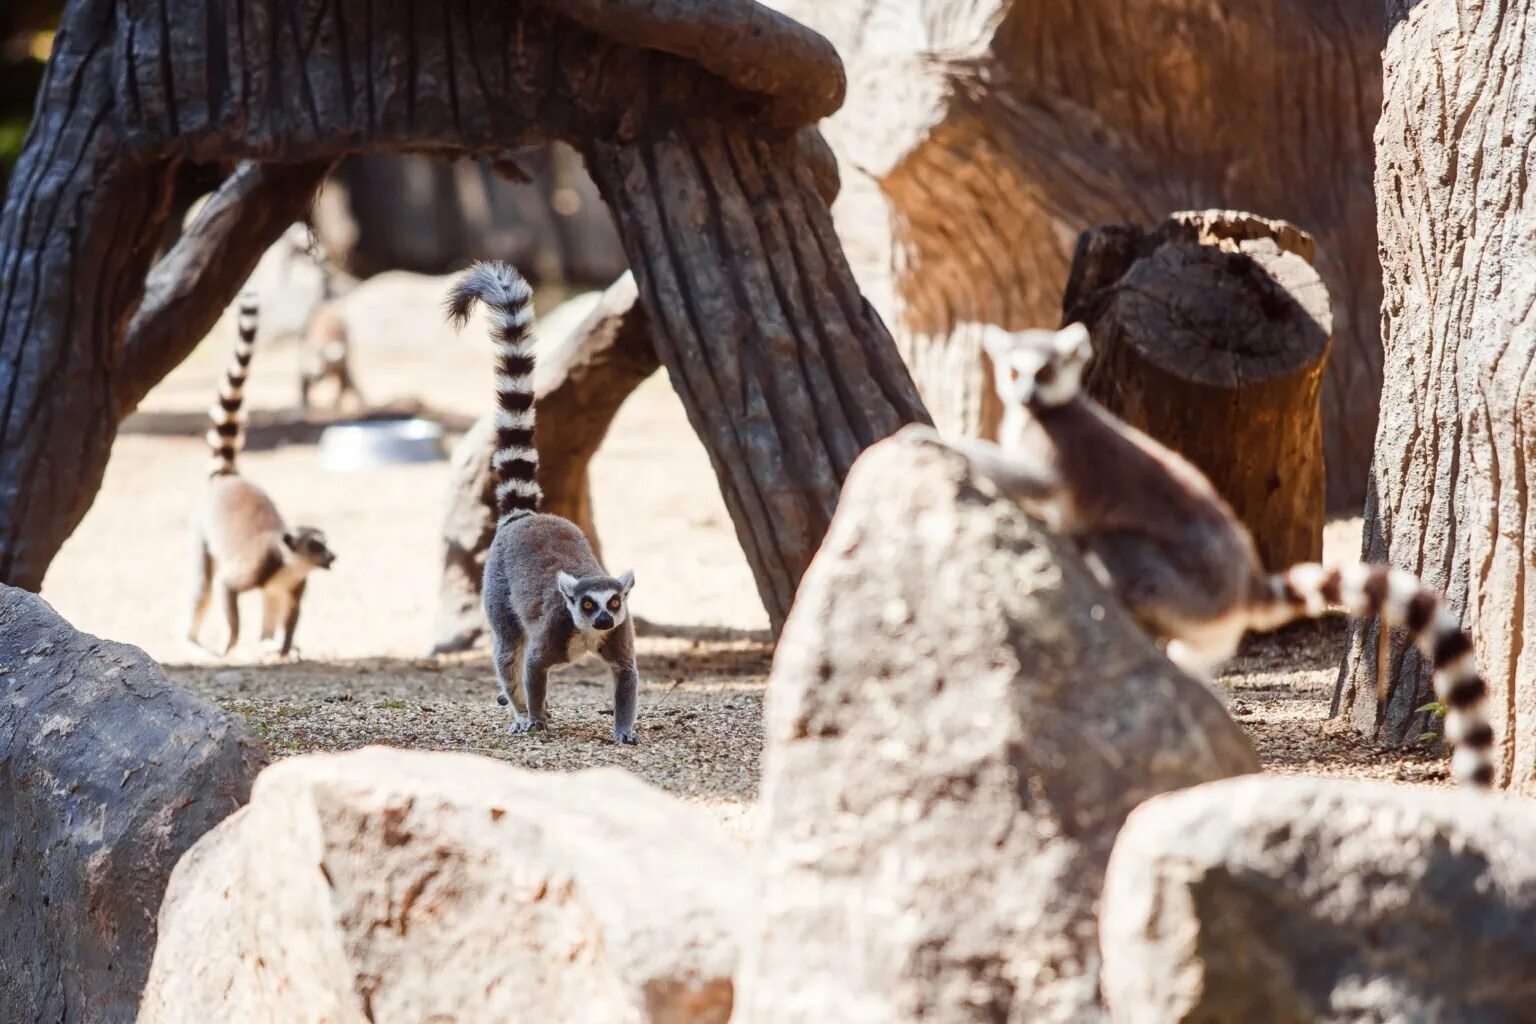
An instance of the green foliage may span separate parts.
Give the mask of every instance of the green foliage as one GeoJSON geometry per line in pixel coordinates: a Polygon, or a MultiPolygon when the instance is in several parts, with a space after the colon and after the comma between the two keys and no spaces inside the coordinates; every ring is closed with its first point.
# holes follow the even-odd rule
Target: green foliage
{"type": "Polygon", "coordinates": [[[29,118],[18,116],[0,117],[0,181],[7,179],[14,168],[22,150],[29,124],[29,118]]]}
{"type": "Polygon", "coordinates": [[[1415,713],[1429,713],[1433,719],[1442,719],[1446,716],[1448,709],[1444,704],[1438,701],[1431,701],[1422,705],[1415,709],[1415,713]]]}

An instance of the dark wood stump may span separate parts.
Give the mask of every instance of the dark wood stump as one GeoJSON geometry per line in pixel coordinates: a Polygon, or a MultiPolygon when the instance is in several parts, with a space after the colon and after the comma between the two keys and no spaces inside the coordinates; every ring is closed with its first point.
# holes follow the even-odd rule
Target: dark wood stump
{"type": "Polygon", "coordinates": [[[1180,453],[1205,472],[1254,535],[1263,564],[1274,570],[1321,557],[1326,482],[1319,403],[1321,380],[1330,345],[1331,317],[1327,291],[1311,265],[1312,239],[1290,224],[1224,211],[1176,214],[1151,233],[1124,225],[1089,230],[1080,237],[1064,302],[1064,322],[1085,321],[1092,331],[1095,357],[1088,379],[1089,391],[1112,412],[1180,453]]]}

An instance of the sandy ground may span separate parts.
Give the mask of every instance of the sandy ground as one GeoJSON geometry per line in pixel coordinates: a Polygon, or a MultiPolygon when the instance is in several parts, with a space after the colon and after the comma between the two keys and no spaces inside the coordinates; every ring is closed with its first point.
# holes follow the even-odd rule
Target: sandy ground
{"type": "MultiPolygon", "coordinates": [[[[42,594],[82,630],[140,646],[164,664],[171,678],[247,718],[277,756],[380,742],[415,748],[470,750],[539,769],[620,763],[658,785],[707,806],[738,835],[750,830],[762,742],[761,709],[771,655],[765,617],[705,456],[665,378],[653,377],[627,402],[594,465],[594,500],[610,570],[635,569],[634,609],[641,620],[642,746],[619,750],[606,741],[612,709],[604,669],[596,662],[561,670],[551,691],[555,733],[530,739],[508,736],[485,656],[428,659],[448,469],[446,461],[341,474],[323,470],[313,443],[274,443],[275,431],[255,428],[241,470],[270,491],[290,520],[325,528],[339,556],[333,571],[312,577],[298,634],[301,661],[267,664],[257,653],[258,604],[243,605],[244,637],[224,661],[190,653],[180,639],[189,566],[187,520],[205,473],[206,453],[197,432],[226,357],[228,338],[218,333],[153,393],[123,431],[96,504],[54,564],[42,594]]],[[[1328,706],[1344,636],[1342,623],[1330,622],[1251,640],[1220,682],[1270,770],[1445,783],[1444,762],[1432,753],[1378,752],[1327,722],[1328,706]]],[[[360,385],[372,401],[415,398],[460,424],[489,404],[490,352],[479,340],[424,327],[384,343],[358,339],[356,359],[360,385]]],[[[256,416],[282,414],[294,403],[294,351],[275,342],[260,349],[247,393],[256,416]]],[[[1358,558],[1358,520],[1329,526],[1328,559],[1358,558]]]]}

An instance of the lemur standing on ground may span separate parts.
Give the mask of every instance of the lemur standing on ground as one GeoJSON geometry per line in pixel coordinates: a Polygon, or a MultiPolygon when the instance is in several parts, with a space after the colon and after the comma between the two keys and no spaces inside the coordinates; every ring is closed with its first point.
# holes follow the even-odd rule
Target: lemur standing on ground
{"type": "Polygon", "coordinates": [[[326,380],[335,384],[330,408],[337,410],[350,397],[359,409],[365,403],[351,373],[349,332],[344,315],[334,296],[333,271],[328,258],[317,242],[312,240],[308,249],[310,257],[322,274],[322,294],[305,327],[298,352],[300,405],[306,412],[311,406],[311,390],[326,380]]]}
{"type": "Polygon", "coordinates": [[[589,652],[598,653],[611,668],[614,684],[614,742],[631,744],[639,742],[635,731],[638,678],[635,659],[633,623],[625,604],[635,579],[632,571],[609,577],[580,529],[563,517],[538,512],[543,494],[536,480],[538,456],[534,443],[534,340],[532,330],[531,289],[513,267],[500,262],[481,262],[472,267],[454,286],[447,300],[448,320],[458,328],[465,324],[477,299],[489,308],[492,339],[497,349],[497,449],[493,456],[497,526],[484,571],[483,600],[493,639],[493,656],[501,704],[516,706],[515,734],[545,729],[547,674],[589,652]]]}
{"type": "Polygon", "coordinates": [[[243,389],[254,350],[258,308],[254,293],[246,292],[240,298],[237,345],[210,415],[213,424],[206,437],[214,458],[209,480],[193,519],[193,575],[186,639],[200,648],[199,633],[217,582],[229,636],[223,650],[209,653],[227,654],[239,638],[238,594],[257,589],[263,591],[264,609],[261,637],[277,655],[289,655],[308,575],[312,570],[329,568],[335,559],[321,530],[310,527],[287,528],[270,497],[260,487],[238,475],[235,458],[243,446],[243,389]],[[275,637],[280,624],[282,638],[275,637]]]}
{"type": "MultiPolygon", "coordinates": [[[[1247,629],[1265,631],[1339,607],[1354,616],[1381,615],[1383,631],[1401,625],[1431,662],[1436,698],[1446,706],[1445,737],[1453,748],[1452,771],[1458,782],[1491,785],[1493,732],[1482,711],[1488,687],[1477,671],[1471,641],[1443,600],[1412,575],[1389,566],[1357,564],[1334,569],[1308,562],[1274,575],[1263,571],[1250,535],[1202,473],[1182,457],[1114,417],[1081,390],[1081,375],[1092,353],[1087,329],[1076,323],[1058,332],[989,330],[984,339],[1005,411],[999,447],[976,443],[957,445],[1029,512],[1057,532],[1076,539],[1090,568],[1118,595],[1146,631],[1165,642],[1168,656],[1182,667],[1205,675],[1232,655],[1247,629]]],[[[1384,657],[1377,697],[1385,700],[1384,657]]]]}

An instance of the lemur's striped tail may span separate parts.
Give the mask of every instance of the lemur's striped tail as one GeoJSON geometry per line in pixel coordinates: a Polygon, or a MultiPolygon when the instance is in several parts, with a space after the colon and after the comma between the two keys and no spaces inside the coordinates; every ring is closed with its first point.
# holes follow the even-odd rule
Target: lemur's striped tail
{"type": "Polygon", "coordinates": [[[534,441],[534,351],[532,290],[515,268],[503,262],[478,262],[453,286],[446,304],[448,319],[457,328],[467,322],[476,300],[483,302],[490,312],[491,337],[497,349],[497,409],[495,415],[497,442],[492,464],[497,479],[496,502],[498,519],[520,511],[538,512],[543,496],[537,481],[538,455],[534,441]]]}
{"type": "Polygon", "coordinates": [[[1378,652],[1378,699],[1385,699],[1386,632],[1397,625],[1405,628],[1410,642],[1416,644],[1431,663],[1436,699],[1446,707],[1445,737],[1452,747],[1452,774],[1461,783],[1484,787],[1492,785],[1494,733],[1483,711],[1488,686],[1477,671],[1472,641],[1438,594],[1425,588],[1414,575],[1385,565],[1353,564],[1332,569],[1310,562],[1266,578],[1256,599],[1253,614],[1255,628],[1270,629],[1296,619],[1316,617],[1335,607],[1357,617],[1381,616],[1381,642],[1378,652]]]}
{"type": "Polygon", "coordinates": [[[253,355],[257,329],[259,305],[256,292],[248,290],[240,294],[237,321],[238,333],[232,357],[219,388],[218,400],[208,411],[213,424],[205,436],[213,454],[212,475],[229,475],[237,473],[236,458],[244,443],[243,391],[253,355]]]}

